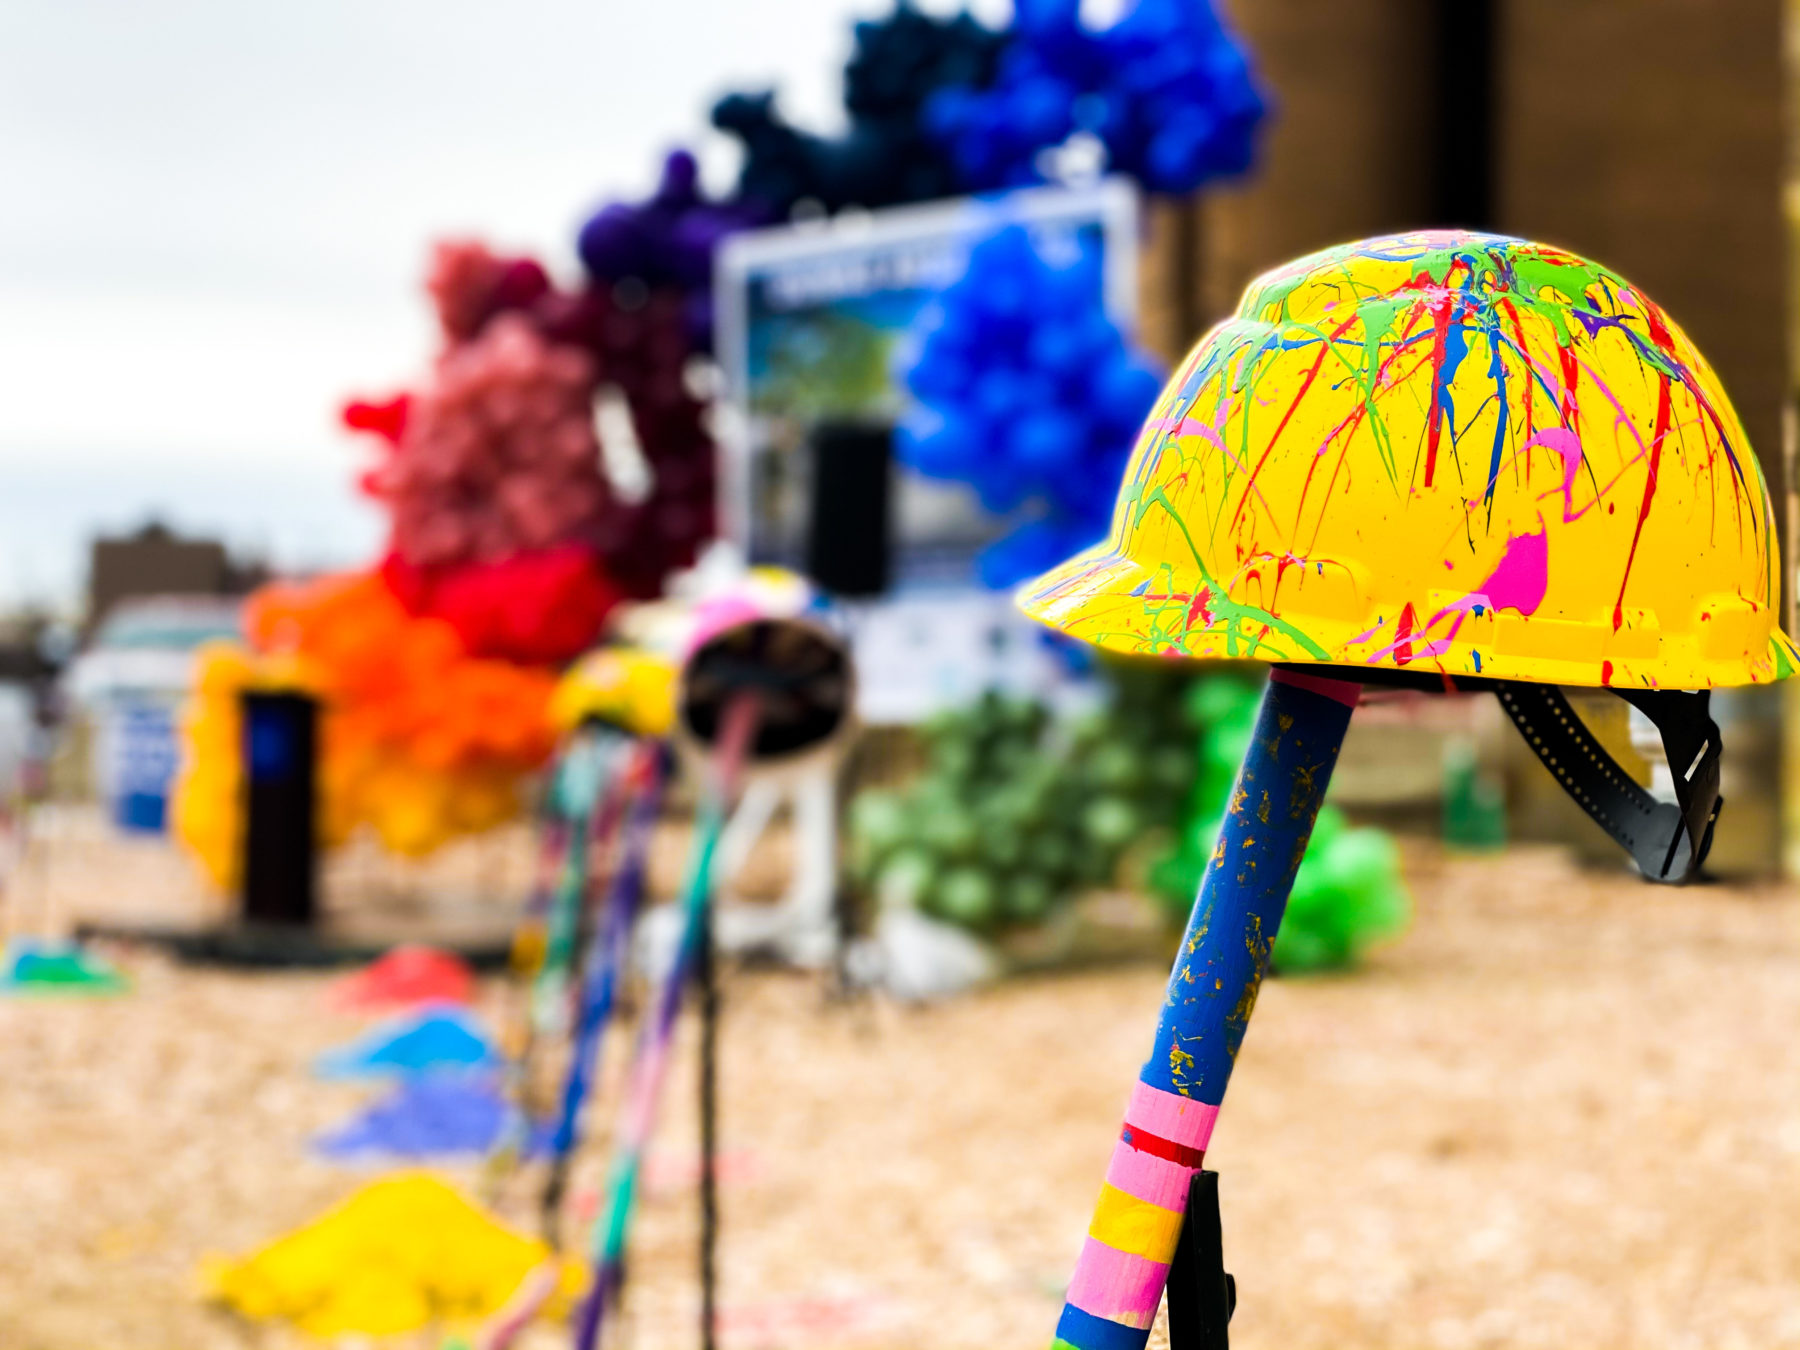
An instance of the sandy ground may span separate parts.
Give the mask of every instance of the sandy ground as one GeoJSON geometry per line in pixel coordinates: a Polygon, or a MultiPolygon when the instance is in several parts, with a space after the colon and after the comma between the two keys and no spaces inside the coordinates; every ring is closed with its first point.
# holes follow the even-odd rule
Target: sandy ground
{"type": "MultiPolygon", "coordinates": [[[[1475,862],[1415,850],[1409,864],[1420,908],[1413,930],[1352,978],[1273,981],[1260,1004],[1209,1159],[1223,1174],[1226,1255],[1242,1295],[1232,1334],[1239,1350],[1383,1347],[1770,1347],[1800,1343],[1800,901],[1793,893],[1717,887],[1672,891],[1575,871],[1548,851],[1475,862]]],[[[1042,1350],[1159,1002],[1160,971],[1143,965],[1024,980],[932,1009],[830,1004],[810,977],[733,972],[726,992],[723,1316],[730,1349],[1042,1350]]],[[[289,1331],[251,1326],[198,1300],[193,1272],[203,1253],[246,1251],[345,1195],[363,1176],[310,1157],[306,1140],[353,1109],[366,1091],[311,1079],[308,1060],[361,1026],[324,1008],[325,975],[195,972],[134,952],[135,992],[115,1000],[0,1003],[0,1345],[9,1350],[195,1350],[298,1345],[289,1331]]],[[[695,1344],[692,1068],[685,1041],[638,1231],[628,1344],[648,1350],[695,1344]]],[[[583,1157],[575,1204],[590,1209],[602,1154],[583,1157]]],[[[504,1213],[529,1221],[529,1174],[503,1200],[504,1213]]],[[[546,1326],[532,1346],[566,1343],[546,1326]]]]}

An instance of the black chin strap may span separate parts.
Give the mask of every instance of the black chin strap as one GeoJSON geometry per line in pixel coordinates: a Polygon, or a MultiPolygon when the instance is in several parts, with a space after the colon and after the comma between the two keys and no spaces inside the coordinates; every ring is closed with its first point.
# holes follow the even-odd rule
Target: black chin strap
{"type": "Polygon", "coordinates": [[[1660,802],[1626,773],[1589,732],[1557,686],[1516,682],[1496,682],[1496,695],[1524,738],[1561,785],[1613,839],[1629,852],[1645,877],[1656,882],[1679,883],[1692,877],[1706,857],[1722,801],[1718,791],[1722,738],[1709,712],[1709,691],[1614,690],[1648,717],[1660,732],[1675,786],[1677,803],[1660,802]]]}

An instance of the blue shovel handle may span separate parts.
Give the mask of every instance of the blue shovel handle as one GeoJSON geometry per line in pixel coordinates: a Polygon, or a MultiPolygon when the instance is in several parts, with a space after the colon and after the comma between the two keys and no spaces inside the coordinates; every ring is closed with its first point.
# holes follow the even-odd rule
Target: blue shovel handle
{"type": "Polygon", "coordinates": [[[1357,684],[1277,667],[1272,676],[1171,974],[1151,1054],[1139,1075],[1057,1329],[1054,1350],[1142,1350],[1168,1280],[1192,1178],[1198,1171],[1269,960],[1269,954],[1360,690],[1357,684]]]}

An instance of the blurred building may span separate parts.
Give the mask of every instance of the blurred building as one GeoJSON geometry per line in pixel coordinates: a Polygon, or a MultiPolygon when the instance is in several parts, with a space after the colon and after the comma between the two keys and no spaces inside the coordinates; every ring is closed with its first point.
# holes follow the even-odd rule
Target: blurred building
{"type": "MultiPolygon", "coordinates": [[[[1716,366],[1749,433],[1776,501],[1785,499],[1781,417],[1786,395],[1786,243],[1784,217],[1783,12],[1780,0],[1258,0],[1217,0],[1250,45],[1274,106],[1254,174],[1190,203],[1160,207],[1145,273],[1146,338],[1173,357],[1234,306],[1246,283],[1265,268],[1321,247],[1395,229],[1454,224],[1544,240],[1602,260],[1642,286],[1681,323],[1716,366]]],[[[1768,871],[1779,857],[1777,697],[1761,689],[1716,699],[1728,746],[1727,808],[1713,854],[1720,871],[1768,871]]],[[[1493,741],[1504,750],[1517,829],[1606,853],[1611,847],[1512,735],[1493,741]]],[[[1434,738],[1388,732],[1345,751],[1398,761],[1346,781],[1430,784],[1434,738]]],[[[1609,744],[1627,737],[1623,704],[1603,729],[1609,744]]]]}
{"type": "Polygon", "coordinates": [[[218,540],[182,537],[154,520],[130,535],[95,538],[91,547],[84,648],[62,676],[61,689],[67,714],[61,789],[75,796],[98,795],[121,828],[156,831],[164,828],[168,793],[178,760],[177,712],[193,681],[195,652],[208,640],[238,637],[241,596],[267,578],[264,567],[235,560],[218,540]]]}
{"type": "Polygon", "coordinates": [[[151,521],[130,535],[96,537],[91,544],[85,627],[92,632],[121,600],[158,596],[234,596],[246,594],[269,578],[267,569],[258,563],[234,559],[222,542],[208,538],[183,538],[158,521],[151,521]]]}
{"type": "Polygon", "coordinates": [[[1167,209],[1156,235],[1159,252],[1184,246],[1191,256],[1162,258],[1151,279],[1152,336],[1173,353],[1233,307],[1245,284],[1261,270],[1306,252],[1365,235],[1424,225],[1461,225],[1546,240],[1598,258],[1641,285],[1684,326],[1720,371],[1774,487],[1782,485],[1779,421],[1784,385],[1782,7],[1776,0],[1364,0],[1221,0],[1250,45],[1274,99],[1257,169],[1245,182],[1212,190],[1194,206],[1167,209]]]}

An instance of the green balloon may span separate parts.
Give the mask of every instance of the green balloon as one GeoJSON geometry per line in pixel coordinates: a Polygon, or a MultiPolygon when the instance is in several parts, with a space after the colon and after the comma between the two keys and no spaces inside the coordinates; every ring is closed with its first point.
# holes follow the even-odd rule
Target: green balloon
{"type": "Polygon", "coordinates": [[[1170,796],[1183,792],[1194,778],[1197,767],[1196,756],[1184,747],[1170,745],[1151,752],[1148,763],[1148,780],[1157,794],[1170,796]]]}
{"type": "Polygon", "coordinates": [[[952,861],[966,861],[974,858],[980,842],[980,830],[972,813],[960,803],[946,805],[928,816],[923,834],[924,841],[952,861]]]}
{"type": "Polygon", "coordinates": [[[1004,918],[1015,923],[1035,923],[1047,915],[1056,897],[1056,889],[1048,877],[1035,873],[1024,873],[1012,877],[1006,884],[1003,893],[1004,918]]]}
{"type": "Polygon", "coordinates": [[[1202,728],[1211,729],[1229,721],[1242,720],[1248,711],[1252,717],[1261,693],[1260,688],[1230,676],[1216,676],[1196,681],[1186,698],[1186,710],[1190,718],[1202,728]]]}
{"type": "Polygon", "coordinates": [[[1089,843],[1099,848],[1116,852],[1132,841],[1142,831],[1142,821],[1139,814],[1125,798],[1115,795],[1100,797],[1087,806],[1082,815],[1082,830],[1089,843]]]}
{"type": "Polygon", "coordinates": [[[1397,847],[1385,833],[1371,828],[1348,829],[1340,814],[1328,808],[1320,813],[1324,833],[1316,832],[1299,872],[1272,954],[1277,967],[1291,972],[1345,967],[1355,962],[1362,949],[1376,939],[1400,930],[1411,908],[1400,871],[1397,847]]]}
{"type": "Polygon", "coordinates": [[[951,869],[931,891],[929,907],[942,918],[965,927],[977,929],[989,926],[998,918],[998,894],[996,885],[989,874],[977,868],[964,866],[951,869]]]}
{"type": "Polygon", "coordinates": [[[883,908],[912,908],[921,906],[930,891],[938,873],[936,862],[928,852],[918,848],[906,848],[899,851],[882,866],[877,876],[875,888],[878,901],[883,908]]]}
{"type": "Polygon", "coordinates": [[[1025,839],[1015,827],[1003,826],[983,830],[980,837],[979,854],[983,862],[997,869],[1006,870],[1016,867],[1022,861],[1025,851],[1025,839]]]}
{"type": "Polygon", "coordinates": [[[1115,742],[1096,749],[1085,761],[1086,777],[1089,782],[1104,790],[1125,790],[1131,788],[1143,774],[1139,756],[1130,746],[1115,742]]]}
{"type": "Polygon", "coordinates": [[[859,794],[853,803],[849,815],[850,832],[854,849],[872,860],[879,860],[901,844],[908,834],[909,822],[906,807],[899,794],[889,791],[870,790],[859,794]]]}
{"type": "Polygon", "coordinates": [[[1062,832],[1049,832],[1035,836],[1028,844],[1027,862],[1039,870],[1053,877],[1064,876],[1074,863],[1075,847],[1068,835],[1062,832]]]}

